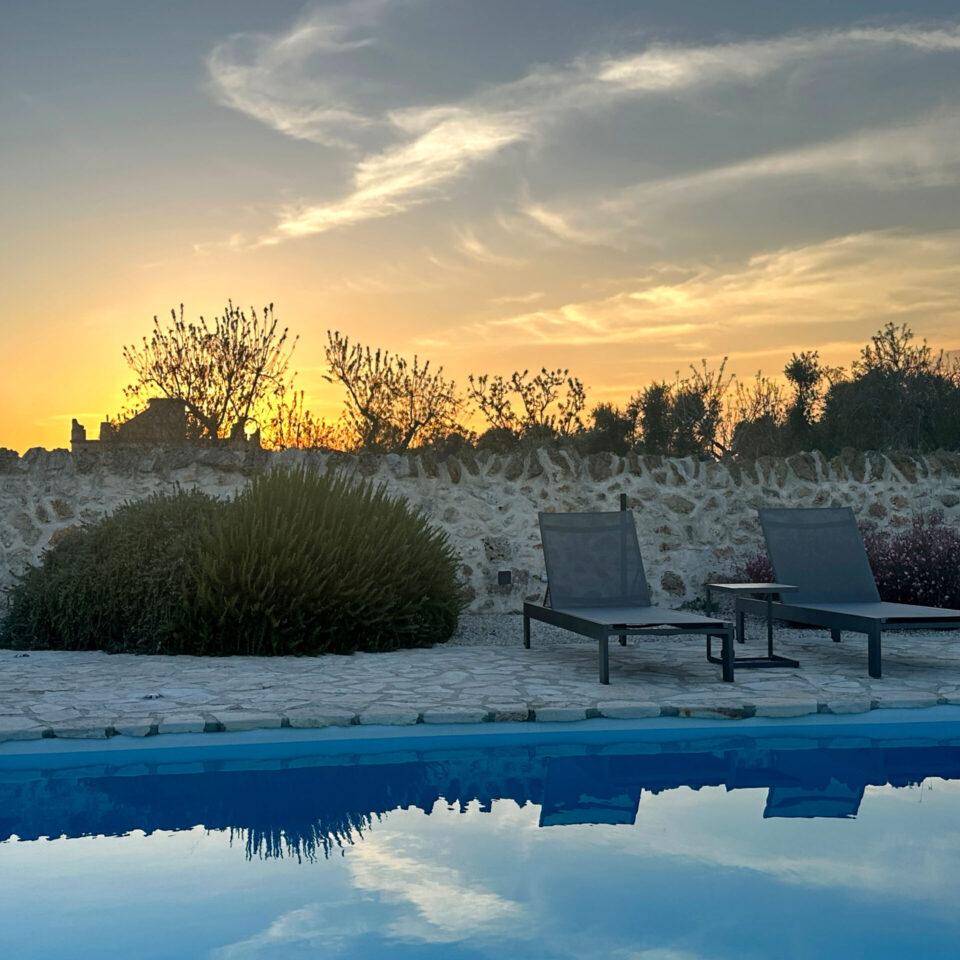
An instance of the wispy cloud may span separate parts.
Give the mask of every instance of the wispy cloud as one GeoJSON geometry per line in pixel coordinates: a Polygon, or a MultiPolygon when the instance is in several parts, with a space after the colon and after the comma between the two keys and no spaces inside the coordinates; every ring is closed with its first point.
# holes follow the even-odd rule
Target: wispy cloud
{"type": "Polygon", "coordinates": [[[522,905],[468,880],[456,869],[427,860],[411,851],[397,848],[409,843],[409,839],[388,829],[355,848],[348,863],[355,887],[369,894],[374,894],[390,902],[401,902],[413,907],[413,916],[403,916],[394,922],[394,934],[435,942],[453,941],[482,932],[495,932],[502,936],[507,929],[518,933],[525,911],[522,905]]]}
{"type": "Polygon", "coordinates": [[[576,346],[631,343],[667,345],[688,351],[694,339],[716,354],[730,353],[727,336],[734,329],[772,330],[788,326],[832,326],[841,330],[881,317],[923,324],[923,331],[946,333],[954,329],[957,304],[960,300],[960,230],[920,235],[884,231],[862,233],[756,255],[736,270],[692,265],[681,278],[674,264],[652,272],[641,281],[625,281],[620,291],[605,298],[568,303],[555,308],[514,314],[450,331],[442,340],[452,347],[491,339],[513,345],[543,344],[576,346]]]}
{"type": "Polygon", "coordinates": [[[862,183],[878,189],[892,189],[911,186],[944,186],[960,182],[960,112],[938,111],[912,123],[867,130],[798,149],[774,153],[688,175],[650,181],[639,184],[598,205],[596,211],[605,217],[631,209],[642,211],[655,207],[694,202],[708,196],[771,180],[794,179],[862,183]]]}
{"type": "Polygon", "coordinates": [[[525,262],[523,259],[495,252],[485,243],[478,238],[474,230],[469,227],[455,228],[456,244],[456,249],[465,256],[484,264],[499,266],[520,266],[525,262]]]}
{"type": "Polygon", "coordinates": [[[357,131],[367,129],[375,120],[350,104],[353,98],[342,79],[343,57],[376,42],[372,31],[390,0],[352,0],[334,7],[319,8],[302,17],[285,33],[234,34],[215,46],[206,59],[213,94],[220,103],[246,114],[287,136],[329,145],[353,145],[357,131]]]}
{"type": "Polygon", "coordinates": [[[861,52],[870,52],[879,47],[896,47],[928,53],[960,50],[960,27],[929,30],[907,26],[870,29],[852,29],[697,47],[655,45],[640,54],[602,61],[595,75],[599,81],[626,90],[647,93],[672,92],[706,84],[752,82],[800,61],[837,54],[848,56],[861,52]]]}
{"type": "MultiPolygon", "coordinates": [[[[404,91],[387,79],[364,75],[361,82],[350,83],[351,57],[381,44],[381,21],[399,8],[382,0],[354,0],[310,13],[285,33],[234,36],[215,47],[207,60],[212,88],[219,101],[289,136],[358,153],[348,185],[338,198],[288,207],[260,243],[307,236],[398,214],[448,191],[455,182],[512,146],[537,143],[547,130],[568,117],[642,98],[673,96],[725,84],[750,84],[795,65],[829,57],[855,58],[892,50],[914,55],[960,51],[960,27],[851,29],[704,46],[650,45],[641,52],[614,57],[583,57],[558,67],[540,67],[513,81],[493,84],[455,102],[403,105],[404,91]]],[[[937,177],[937,158],[920,157],[902,138],[896,140],[838,142],[829,150],[815,148],[786,157],[766,157],[705,174],[692,185],[701,191],[744,179],[753,168],[762,176],[784,175],[784,171],[865,169],[871,145],[879,145],[930,181],[937,177]]],[[[531,202],[524,212],[543,229],[557,237],[588,243],[591,234],[555,211],[531,202]]],[[[952,151],[957,137],[942,133],[937,150],[952,151]]],[[[893,156],[885,174],[895,175],[893,156]]]]}

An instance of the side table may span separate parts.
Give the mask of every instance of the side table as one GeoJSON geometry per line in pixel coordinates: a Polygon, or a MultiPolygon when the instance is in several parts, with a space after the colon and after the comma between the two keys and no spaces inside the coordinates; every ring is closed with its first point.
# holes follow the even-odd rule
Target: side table
{"type": "MultiPolygon", "coordinates": [[[[705,585],[706,593],[706,615],[710,617],[712,610],[713,592],[727,593],[736,597],[748,595],[765,599],[767,618],[767,642],[768,652],[766,656],[735,658],[736,667],[750,668],[773,667],[799,667],[799,661],[775,654],[773,648],[773,595],[797,591],[796,585],[773,583],[709,583],[705,585]]],[[[739,643],[744,643],[744,614],[737,609],[736,624],[736,638],[739,643]]],[[[719,658],[711,658],[712,662],[720,663],[719,658]]]]}

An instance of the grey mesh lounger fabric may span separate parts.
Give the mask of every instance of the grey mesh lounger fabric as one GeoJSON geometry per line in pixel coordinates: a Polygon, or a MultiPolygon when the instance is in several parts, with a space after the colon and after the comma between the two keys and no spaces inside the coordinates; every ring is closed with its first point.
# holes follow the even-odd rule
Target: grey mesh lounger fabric
{"type": "MultiPolygon", "coordinates": [[[[920,606],[881,601],[869,564],[854,514],[850,508],[765,508],[758,512],[777,581],[798,586],[787,602],[774,603],[773,608],[776,619],[826,627],[831,630],[834,640],[839,640],[842,630],[865,633],[868,638],[868,672],[871,677],[881,677],[881,632],[888,629],[960,628],[960,610],[920,606]]],[[[738,619],[748,612],[765,615],[765,602],[739,597],[735,603],[738,619]]]]}
{"type": "Polygon", "coordinates": [[[622,645],[628,635],[706,634],[708,660],[721,664],[723,680],[733,681],[732,625],[722,621],[651,605],[632,513],[627,511],[566,514],[540,513],[539,519],[550,600],[549,606],[527,602],[524,606],[524,645],[530,647],[530,620],[539,620],[598,640],[600,683],[609,683],[608,640],[611,634],[618,635],[622,645]],[[721,658],[711,655],[711,637],[722,639],[721,658]]]}

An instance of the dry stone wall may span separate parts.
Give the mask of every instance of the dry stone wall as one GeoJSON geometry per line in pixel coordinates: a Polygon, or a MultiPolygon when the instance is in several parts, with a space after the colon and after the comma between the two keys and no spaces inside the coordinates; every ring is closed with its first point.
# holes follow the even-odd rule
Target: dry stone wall
{"type": "Polygon", "coordinates": [[[765,505],[809,506],[850,505],[860,518],[901,526],[917,511],[941,510],[949,521],[960,522],[960,453],[940,452],[922,457],[849,452],[830,460],[818,453],[726,463],[629,455],[596,454],[583,458],[571,451],[543,449],[517,455],[473,454],[439,460],[430,453],[380,456],[294,451],[272,454],[263,451],[180,448],[147,451],[125,448],[110,450],[30,450],[22,457],[0,449],[0,590],[12,583],[14,575],[74,528],[155,491],[196,488],[218,496],[230,496],[254,474],[276,464],[314,463],[323,468],[334,466],[388,485],[446,530],[461,557],[463,579],[473,612],[518,610],[524,598],[541,599],[543,563],[537,525],[537,511],[615,510],[622,492],[634,514],[654,602],[679,603],[702,595],[702,584],[717,574],[729,574],[762,543],[755,509],[765,505]],[[512,571],[512,585],[498,586],[498,571],[512,571]]]}

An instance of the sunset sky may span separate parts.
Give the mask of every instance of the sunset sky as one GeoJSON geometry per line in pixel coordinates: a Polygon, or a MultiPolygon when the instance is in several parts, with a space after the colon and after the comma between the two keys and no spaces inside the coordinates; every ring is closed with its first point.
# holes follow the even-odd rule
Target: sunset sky
{"type": "Polygon", "coordinates": [[[341,3],[235,0],[0,0],[0,144],[3,227],[0,243],[0,447],[67,446],[74,415],[95,435],[100,418],[119,410],[128,373],[120,349],[148,332],[152,317],[183,301],[188,317],[216,314],[229,298],[244,306],[275,302],[277,315],[301,337],[294,362],[312,409],[335,416],[340,392],[322,381],[325,331],[333,327],[362,342],[432,359],[452,376],[564,365],[586,383],[591,401],[623,401],[644,384],[706,357],[740,374],[778,373],[793,350],[818,348],[827,362],[846,364],[885,321],[907,322],[936,347],[960,348],[960,18],[956,1],[775,3],[666,0],[351,0],[341,3]]]}

